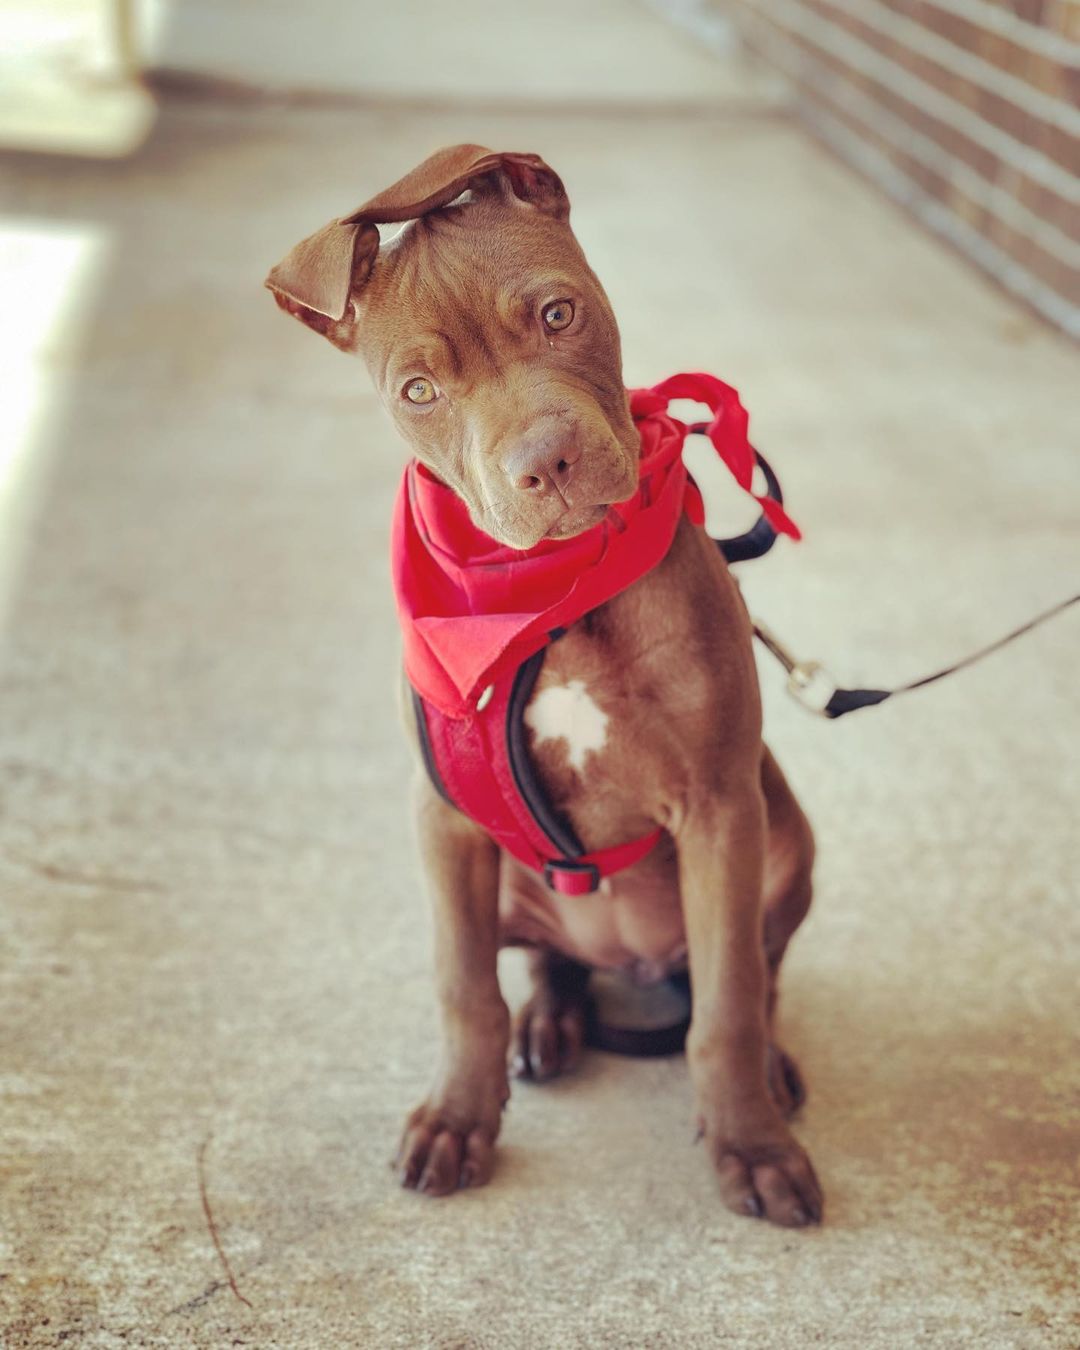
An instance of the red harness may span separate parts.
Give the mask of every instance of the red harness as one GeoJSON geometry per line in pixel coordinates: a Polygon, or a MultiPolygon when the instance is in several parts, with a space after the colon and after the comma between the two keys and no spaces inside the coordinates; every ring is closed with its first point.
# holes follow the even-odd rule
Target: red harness
{"type": "Polygon", "coordinates": [[[636,863],[654,847],[663,832],[659,827],[631,843],[587,853],[566,819],[552,808],[533,770],[522,718],[544,660],[546,646],[585,614],[629,587],[664,559],[683,512],[698,526],[704,523],[703,502],[681,459],[687,426],[666,412],[671,399],[690,399],[707,404],[714,415],[706,433],[740,486],[758,500],[771,528],[798,539],[798,531],[775,499],[753,493],[754,452],[747,438],[747,416],[734,389],[709,375],[677,375],[650,389],[630,392],[630,409],[641,439],[639,488],[630,500],[611,507],[599,525],[569,540],[545,540],[525,552],[499,544],[473,524],[463,501],[415,460],[406,469],[395,507],[392,537],[392,568],[405,657],[427,769],[440,793],[561,894],[581,895],[596,889],[601,879],[636,863]]]}

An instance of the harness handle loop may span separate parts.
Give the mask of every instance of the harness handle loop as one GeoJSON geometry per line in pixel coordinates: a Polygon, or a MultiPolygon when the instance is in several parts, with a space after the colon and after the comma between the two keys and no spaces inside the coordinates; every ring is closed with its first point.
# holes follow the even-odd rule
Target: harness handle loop
{"type": "MultiPolygon", "coordinates": [[[[769,553],[780,535],[763,511],[751,529],[740,535],[714,541],[728,563],[735,563],[755,559],[769,553]]],[[[765,498],[783,506],[783,493],[778,479],[770,464],[760,452],[753,448],[754,458],[764,477],[766,486],[765,498]]],[[[709,435],[710,423],[700,422],[687,426],[688,433],[709,435]]]]}
{"type": "Polygon", "coordinates": [[[734,388],[713,376],[702,373],[684,373],[670,377],[649,389],[634,392],[631,399],[631,412],[636,417],[658,412],[665,413],[671,400],[686,400],[704,404],[714,416],[711,421],[690,426],[672,418],[675,425],[684,431],[696,430],[708,436],[715,450],[741,488],[756,499],[771,528],[798,541],[801,532],[772,493],[760,494],[754,490],[753,479],[755,464],[760,461],[748,438],[749,416],[734,388]]]}

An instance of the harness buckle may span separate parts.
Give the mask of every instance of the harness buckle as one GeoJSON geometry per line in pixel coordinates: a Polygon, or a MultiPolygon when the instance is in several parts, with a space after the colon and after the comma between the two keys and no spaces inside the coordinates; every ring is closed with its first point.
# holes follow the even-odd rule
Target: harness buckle
{"type": "Polygon", "coordinates": [[[596,892],[599,888],[602,877],[598,866],[590,862],[581,862],[568,859],[558,859],[545,862],[542,873],[543,879],[548,887],[563,895],[582,895],[596,892]]]}

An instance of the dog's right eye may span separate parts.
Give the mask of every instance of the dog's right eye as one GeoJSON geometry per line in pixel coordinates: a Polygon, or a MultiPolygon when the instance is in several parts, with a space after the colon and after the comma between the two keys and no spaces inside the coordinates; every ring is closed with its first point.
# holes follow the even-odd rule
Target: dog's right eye
{"type": "Polygon", "coordinates": [[[437,391],[432,381],[422,377],[417,377],[407,382],[402,391],[403,396],[414,404],[419,405],[431,404],[437,398],[437,391]]]}

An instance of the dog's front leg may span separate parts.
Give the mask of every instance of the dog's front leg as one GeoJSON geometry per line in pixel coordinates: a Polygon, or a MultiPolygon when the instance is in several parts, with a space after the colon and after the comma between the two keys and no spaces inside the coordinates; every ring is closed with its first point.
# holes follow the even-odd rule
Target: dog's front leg
{"type": "Polygon", "coordinates": [[[721,793],[704,792],[687,803],[676,837],[693,994],[693,1016],[686,1049],[696,1096],[699,1127],[706,1141],[720,1180],[723,1199],[731,1209],[792,1227],[820,1221],[823,1197],[809,1159],[783,1122],[767,1086],[767,980],[762,927],[762,884],[766,810],[757,778],[734,790],[727,783],[721,793]]]}
{"type": "Polygon", "coordinates": [[[434,909],[437,988],[442,1018],[443,1046],[433,1088],[425,1101],[407,1119],[397,1158],[402,1185],[433,1195],[446,1195],[463,1186],[483,1185],[490,1177],[502,1110],[509,1094],[507,1078],[509,1012],[500,992],[497,975],[499,851],[482,831],[439,798],[424,776],[415,786],[414,807],[421,854],[434,909]]]}

